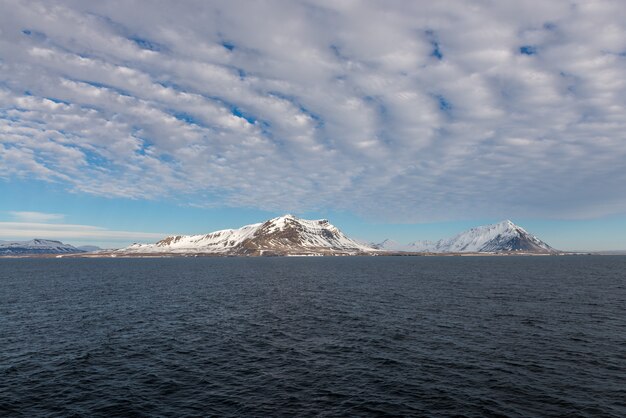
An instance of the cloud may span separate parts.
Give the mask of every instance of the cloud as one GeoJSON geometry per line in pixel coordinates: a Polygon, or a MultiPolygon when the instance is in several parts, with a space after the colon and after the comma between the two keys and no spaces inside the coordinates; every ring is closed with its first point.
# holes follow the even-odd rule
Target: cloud
{"type": "Polygon", "coordinates": [[[17,221],[22,222],[48,222],[59,221],[66,217],[62,214],[47,213],[30,211],[8,211],[9,215],[17,221]]]}
{"type": "Polygon", "coordinates": [[[159,240],[168,234],[160,233],[109,230],[105,228],[87,225],[67,224],[55,223],[55,224],[36,222],[0,222],[0,237],[5,240],[13,239],[17,240],[21,239],[46,238],[58,240],[65,240],[85,242],[93,242],[122,243],[152,241],[159,240]]]}
{"type": "Polygon", "coordinates": [[[0,10],[0,178],[26,177],[61,183],[73,191],[113,197],[174,200],[193,205],[251,207],[275,211],[345,210],[389,221],[426,221],[480,217],[592,217],[626,212],[626,29],[626,11],[618,2],[528,1],[517,4],[490,1],[412,2],[357,1],[353,2],[264,1],[243,4],[224,1],[158,2],[82,2],[70,1],[2,2],[0,10]]]}

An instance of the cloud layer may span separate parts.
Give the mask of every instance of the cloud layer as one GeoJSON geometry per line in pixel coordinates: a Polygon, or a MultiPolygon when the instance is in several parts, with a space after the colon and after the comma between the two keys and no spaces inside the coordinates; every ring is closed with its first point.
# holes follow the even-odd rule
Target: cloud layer
{"type": "Polygon", "coordinates": [[[63,220],[65,216],[63,214],[47,213],[31,211],[9,211],[8,213],[11,217],[17,221],[22,222],[52,222],[59,221],[63,220]]]}
{"type": "Polygon", "coordinates": [[[127,245],[127,243],[138,240],[143,241],[155,241],[161,239],[168,234],[162,233],[154,233],[131,231],[124,231],[110,230],[105,228],[88,225],[67,224],[32,222],[6,222],[0,221],[0,229],[2,232],[3,239],[12,240],[30,240],[34,237],[38,238],[60,240],[68,240],[74,243],[90,243],[94,242],[99,243],[104,243],[111,246],[127,245]]]}
{"type": "Polygon", "coordinates": [[[60,182],[75,191],[115,197],[176,200],[191,205],[250,207],[279,211],[345,210],[390,221],[414,222],[479,217],[592,217],[626,212],[626,10],[619,1],[526,1],[521,4],[493,1],[399,2],[377,1],[151,2],[0,1],[0,177],[24,177],[60,182]]]}

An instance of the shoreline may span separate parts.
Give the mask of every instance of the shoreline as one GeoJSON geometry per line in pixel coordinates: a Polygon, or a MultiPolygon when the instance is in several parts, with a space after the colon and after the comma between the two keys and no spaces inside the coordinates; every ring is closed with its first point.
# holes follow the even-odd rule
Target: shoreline
{"type": "Polygon", "coordinates": [[[59,259],[76,258],[88,258],[105,259],[120,258],[124,259],[141,258],[254,258],[272,258],[276,257],[287,258],[322,257],[525,257],[548,256],[573,256],[580,255],[591,256],[626,255],[616,253],[572,252],[546,253],[516,253],[512,252],[508,253],[416,253],[406,252],[370,253],[350,254],[340,253],[334,254],[330,253],[324,254],[317,253],[299,254],[232,254],[208,253],[138,253],[134,254],[126,253],[116,253],[109,252],[105,253],[50,254],[0,255],[0,259],[28,259],[51,258],[59,259]]]}

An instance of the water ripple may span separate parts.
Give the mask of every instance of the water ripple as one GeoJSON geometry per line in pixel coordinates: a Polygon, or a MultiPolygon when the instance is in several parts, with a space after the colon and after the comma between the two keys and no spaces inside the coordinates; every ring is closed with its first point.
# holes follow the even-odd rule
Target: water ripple
{"type": "Polygon", "coordinates": [[[200,259],[98,260],[0,260],[0,415],[7,416],[447,416],[626,416],[626,285],[626,257],[548,257],[446,258],[429,257],[200,259]]]}

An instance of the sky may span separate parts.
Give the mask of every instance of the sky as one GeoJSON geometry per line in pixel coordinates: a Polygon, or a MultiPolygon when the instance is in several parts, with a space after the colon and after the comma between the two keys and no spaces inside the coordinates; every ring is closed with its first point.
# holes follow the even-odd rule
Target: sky
{"type": "Polygon", "coordinates": [[[621,1],[290,1],[24,1],[0,0],[0,240],[54,238],[72,243],[119,247],[134,242],[152,242],[171,233],[201,233],[253,223],[287,213],[310,218],[327,218],[352,237],[370,242],[390,238],[400,242],[443,238],[473,226],[510,219],[560,250],[626,250],[626,8],[621,1]]]}

